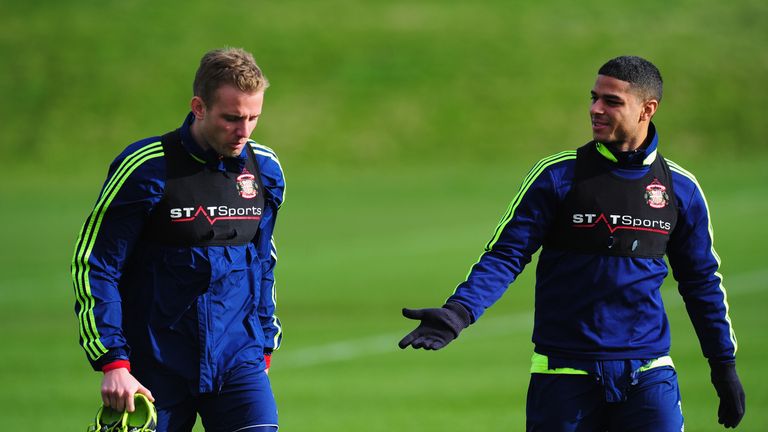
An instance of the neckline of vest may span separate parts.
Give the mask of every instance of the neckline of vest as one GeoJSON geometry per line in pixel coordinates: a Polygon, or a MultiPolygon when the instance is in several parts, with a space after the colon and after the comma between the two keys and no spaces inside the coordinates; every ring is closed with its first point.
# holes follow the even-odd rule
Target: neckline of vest
{"type": "MultiPolygon", "coordinates": [[[[604,158],[613,163],[618,164],[618,160],[611,150],[605,145],[599,142],[595,142],[595,148],[600,155],[604,158]]],[[[654,150],[647,154],[640,165],[629,165],[624,168],[639,167],[645,167],[649,166],[656,160],[658,153],[658,149],[654,149],[654,150]]]]}

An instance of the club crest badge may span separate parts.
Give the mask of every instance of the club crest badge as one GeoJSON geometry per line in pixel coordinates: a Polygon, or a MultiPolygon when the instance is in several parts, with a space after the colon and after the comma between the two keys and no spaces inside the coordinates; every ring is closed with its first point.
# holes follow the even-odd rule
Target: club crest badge
{"type": "Polygon", "coordinates": [[[656,178],[645,188],[644,199],[649,206],[653,208],[663,208],[667,206],[669,202],[669,197],[666,191],[666,187],[656,178]]]}
{"type": "Polygon", "coordinates": [[[258,194],[258,186],[255,180],[255,176],[246,170],[242,174],[238,176],[236,180],[237,184],[237,189],[240,196],[244,198],[249,199],[255,198],[258,194]]]}

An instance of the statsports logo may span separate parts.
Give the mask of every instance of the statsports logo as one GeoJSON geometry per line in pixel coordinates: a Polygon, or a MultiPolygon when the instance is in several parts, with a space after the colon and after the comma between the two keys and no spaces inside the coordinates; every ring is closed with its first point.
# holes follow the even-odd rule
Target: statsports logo
{"type": "Polygon", "coordinates": [[[652,219],[638,218],[631,215],[595,213],[574,213],[572,216],[572,227],[577,228],[591,229],[595,228],[599,225],[605,226],[611,234],[619,230],[646,231],[667,235],[671,229],[671,223],[660,219],[652,219]]]}
{"type": "Polygon", "coordinates": [[[191,222],[199,217],[207,220],[212,225],[221,220],[253,220],[257,221],[261,219],[262,211],[262,207],[239,207],[235,208],[226,206],[201,206],[195,207],[189,207],[171,208],[169,214],[172,223],[178,223],[191,222]]]}
{"type": "Polygon", "coordinates": [[[651,208],[663,208],[667,206],[669,202],[669,197],[666,191],[666,187],[656,178],[647,186],[644,196],[645,201],[651,208]]]}

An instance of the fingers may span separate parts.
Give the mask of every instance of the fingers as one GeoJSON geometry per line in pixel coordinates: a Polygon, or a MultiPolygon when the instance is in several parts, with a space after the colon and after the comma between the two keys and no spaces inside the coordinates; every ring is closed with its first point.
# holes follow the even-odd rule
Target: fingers
{"type": "Polygon", "coordinates": [[[102,393],[102,401],[104,406],[106,407],[113,408],[115,404],[110,396],[102,393]]]}
{"type": "Polygon", "coordinates": [[[744,414],[743,405],[737,406],[730,405],[724,402],[721,402],[718,411],[718,423],[722,425],[727,428],[735,428],[740,422],[744,414]]]}
{"type": "MultiPolygon", "coordinates": [[[[420,346],[415,345],[414,342],[418,340],[421,335],[419,331],[419,327],[402,338],[398,344],[401,349],[406,349],[409,345],[413,345],[414,348],[420,348],[420,346]]],[[[424,316],[425,309],[415,309],[403,308],[402,311],[403,316],[409,319],[422,320],[424,316]]]]}
{"type": "Polygon", "coordinates": [[[154,403],[156,401],[155,400],[150,390],[145,387],[140,385],[136,392],[136,393],[140,393],[147,397],[150,401],[154,403]]]}
{"type": "Polygon", "coordinates": [[[401,339],[398,345],[401,349],[404,349],[408,347],[413,341],[416,338],[415,331],[413,331],[405,336],[405,337],[401,339]]]}
{"type": "Polygon", "coordinates": [[[425,309],[415,309],[403,308],[402,311],[403,316],[410,319],[421,320],[421,322],[417,328],[403,338],[398,344],[401,349],[406,349],[409,345],[416,349],[436,350],[443,348],[455,335],[451,336],[451,330],[446,327],[445,323],[440,321],[441,313],[445,313],[448,310],[439,308],[425,309]]]}
{"type": "Polygon", "coordinates": [[[436,350],[442,348],[446,343],[441,339],[430,335],[416,329],[404,337],[397,345],[402,349],[406,349],[409,345],[416,349],[436,350]]]}
{"type": "Polygon", "coordinates": [[[410,319],[422,320],[424,318],[426,309],[415,309],[403,308],[402,311],[403,316],[410,319]]]}
{"type": "Polygon", "coordinates": [[[415,349],[437,350],[445,346],[446,342],[442,339],[434,336],[427,335],[423,335],[416,338],[411,344],[415,349]]]}
{"type": "Polygon", "coordinates": [[[132,393],[130,396],[126,398],[125,403],[125,409],[129,412],[135,412],[134,396],[132,393]]]}
{"type": "Polygon", "coordinates": [[[409,345],[416,349],[425,348],[425,342],[427,341],[427,337],[421,332],[417,329],[405,336],[398,344],[401,349],[406,349],[409,345]]]}
{"type": "Polygon", "coordinates": [[[425,348],[429,350],[438,350],[442,348],[446,345],[445,341],[441,339],[433,339],[425,348]]]}
{"type": "Polygon", "coordinates": [[[102,381],[101,392],[103,402],[105,406],[117,411],[126,411],[131,412],[135,411],[134,394],[139,393],[147,397],[150,401],[154,402],[154,398],[149,390],[138,382],[126,369],[120,368],[106,372],[102,381]]]}
{"type": "Polygon", "coordinates": [[[412,343],[412,344],[415,349],[430,349],[426,347],[428,346],[429,339],[425,337],[421,337],[417,339],[412,343]]]}
{"type": "Polygon", "coordinates": [[[133,404],[133,393],[131,392],[114,390],[105,392],[106,391],[102,390],[102,400],[105,406],[110,408],[116,411],[124,411],[126,407],[133,404]]]}
{"type": "Polygon", "coordinates": [[[441,339],[433,337],[425,338],[421,344],[424,350],[438,350],[445,346],[446,342],[441,339]]]}
{"type": "Polygon", "coordinates": [[[739,387],[722,390],[718,396],[720,397],[720,403],[718,409],[718,422],[727,428],[735,428],[741,421],[745,412],[745,395],[739,384],[739,387]]]}

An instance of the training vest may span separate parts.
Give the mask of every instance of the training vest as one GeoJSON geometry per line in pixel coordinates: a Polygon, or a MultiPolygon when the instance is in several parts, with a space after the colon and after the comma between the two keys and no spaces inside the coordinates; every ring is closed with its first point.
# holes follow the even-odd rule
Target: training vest
{"type": "Polygon", "coordinates": [[[644,176],[638,179],[623,178],[614,173],[604,157],[597,151],[595,143],[591,142],[578,149],[573,184],[557,212],[553,228],[544,243],[545,247],[574,252],[602,255],[659,258],[665,255],[670,235],[677,222],[677,205],[672,188],[672,180],[669,168],[663,157],[658,153],[644,176]]]}
{"type": "Polygon", "coordinates": [[[152,211],[145,232],[149,241],[164,245],[182,247],[240,245],[253,241],[257,233],[264,206],[264,188],[253,151],[250,145],[246,145],[247,160],[241,173],[213,170],[199,160],[195,160],[182,145],[180,133],[176,130],[161,137],[167,171],[164,194],[161,200],[152,211]]]}

